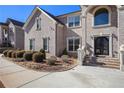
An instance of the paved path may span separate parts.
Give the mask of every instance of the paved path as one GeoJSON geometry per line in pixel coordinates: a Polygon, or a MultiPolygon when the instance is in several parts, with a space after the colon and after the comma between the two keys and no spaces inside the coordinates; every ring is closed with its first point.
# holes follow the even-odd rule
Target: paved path
{"type": "Polygon", "coordinates": [[[102,68],[98,67],[82,66],[78,66],[71,70],[62,72],[52,72],[54,73],[48,72],[38,72],[31,70],[26,69],[4,59],[3,60],[0,56],[0,79],[6,88],[7,87],[18,87],[16,88],[25,87],[23,88],[27,87],[34,88],[39,87],[37,88],[42,87],[42,88],[44,87],[53,88],[51,87],[58,88],[65,88],[70,87],[70,88],[74,87],[78,88],[79,87],[124,87],[124,72],[122,72],[118,70],[114,69],[102,68]]]}

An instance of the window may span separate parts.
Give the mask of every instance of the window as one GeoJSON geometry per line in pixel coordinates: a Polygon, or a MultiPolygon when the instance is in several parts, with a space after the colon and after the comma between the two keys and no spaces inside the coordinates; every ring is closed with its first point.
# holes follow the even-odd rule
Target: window
{"type": "Polygon", "coordinates": [[[8,36],[7,30],[5,29],[3,29],[4,33],[4,37],[7,38],[8,36]]]}
{"type": "Polygon", "coordinates": [[[7,33],[7,30],[5,28],[4,32],[6,36],[7,33]]]}
{"type": "Polygon", "coordinates": [[[30,50],[35,50],[35,39],[30,39],[30,50]]]}
{"type": "Polygon", "coordinates": [[[48,51],[48,38],[43,38],[43,49],[46,51],[48,51]]]}
{"type": "Polygon", "coordinates": [[[41,18],[37,17],[36,20],[36,28],[37,30],[41,30],[41,18]]]}
{"type": "Polygon", "coordinates": [[[68,18],[68,27],[73,27],[80,26],[80,16],[72,16],[68,18]]]}
{"type": "Polygon", "coordinates": [[[104,25],[109,23],[109,14],[107,9],[103,8],[100,9],[95,12],[94,19],[94,24],[95,26],[100,25],[104,25]]]}
{"type": "Polygon", "coordinates": [[[67,44],[68,42],[67,46],[68,45],[67,47],[68,51],[77,51],[78,47],[79,49],[80,39],[77,37],[71,37],[73,38],[68,38],[67,44]]]}

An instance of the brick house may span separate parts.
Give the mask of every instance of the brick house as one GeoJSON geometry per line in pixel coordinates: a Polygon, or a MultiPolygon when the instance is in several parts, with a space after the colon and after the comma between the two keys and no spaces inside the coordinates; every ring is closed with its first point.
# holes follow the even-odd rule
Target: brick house
{"type": "Polygon", "coordinates": [[[66,48],[69,55],[77,56],[77,50],[79,46],[80,45],[85,47],[85,55],[87,55],[88,56],[90,61],[94,61],[91,59],[96,57],[99,58],[103,58],[102,60],[106,58],[110,58],[114,61],[112,58],[118,59],[119,57],[119,49],[120,45],[124,44],[124,21],[123,23],[124,15],[124,8],[123,6],[109,5],[82,5],[80,10],[70,13],[58,16],[53,16],[53,15],[38,7],[35,7],[31,14],[27,20],[23,28],[24,28],[25,32],[25,49],[28,50],[39,50],[42,48],[44,49],[51,54],[54,55],[58,56],[62,54],[63,50],[66,48]]]}
{"type": "Polygon", "coordinates": [[[25,23],[9,18],[8,18],[6,22],[7,23],[0,23],[0,47],[11,47],[15,48],[24,49],[24,30],[22,28],[24,24],[25,23]]]}

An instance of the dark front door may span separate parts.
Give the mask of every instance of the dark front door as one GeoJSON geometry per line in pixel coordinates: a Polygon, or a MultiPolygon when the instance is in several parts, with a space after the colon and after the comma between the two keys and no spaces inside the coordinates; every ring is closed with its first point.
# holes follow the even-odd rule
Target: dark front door
{"type": "Polygon", "coordinates": [[[95,55],[109,55],[109,37],[95,37],[94,40],[94,45],[95,55]]]}

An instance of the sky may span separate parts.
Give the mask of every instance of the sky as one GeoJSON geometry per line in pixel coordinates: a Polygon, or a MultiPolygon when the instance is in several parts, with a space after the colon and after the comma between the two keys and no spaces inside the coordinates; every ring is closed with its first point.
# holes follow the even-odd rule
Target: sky
{"type": "MultiPolygon", "coordinates": [[[[0,22],[5,22],[7,18],[10,18],[15,19],[19,21],[25,22],[26,21],[28,17],[31,13],[35,6],[36,5],[0,5],[0,22]]],[[[76,5],[40,5],[40,7],[52,14],[56,16],[59,15],[75,11],[80,10],[80,7],[76,5]]]]}

